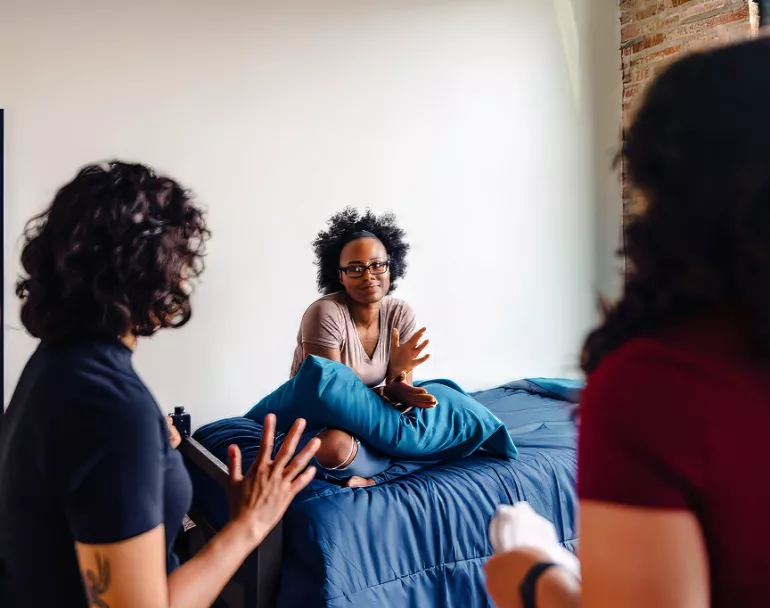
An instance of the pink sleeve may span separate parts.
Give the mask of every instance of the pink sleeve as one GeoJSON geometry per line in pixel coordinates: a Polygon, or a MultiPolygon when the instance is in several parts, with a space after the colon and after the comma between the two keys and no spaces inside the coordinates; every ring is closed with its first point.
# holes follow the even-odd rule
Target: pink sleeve
{"type": "Polygon", "coordinates": [[[341,349],[344,343],[344,321],[341,316],[339,308],[335,302],[329,300],[321,299],[312,304],[307,310],[303,316],[301,328],[302,342],[333,349],[341,349]]]}
{"type": "Polygon", "coordinates": [[[580,498],[643,507],[674,509],[688,509],[694,496],[702,486],[705,464],[703,420],[706,414],[698,400],[698,386],[701,376],[685,363],[668,354],[660,344],[639,340],[628,345],[608,357],[589,379],[580,408],[579,475],[580,498]]]}

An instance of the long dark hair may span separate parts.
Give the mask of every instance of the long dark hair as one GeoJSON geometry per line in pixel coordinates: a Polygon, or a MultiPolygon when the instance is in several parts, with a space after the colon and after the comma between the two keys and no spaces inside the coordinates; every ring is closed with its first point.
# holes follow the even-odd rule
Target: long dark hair
{"type": "Polygon", "coordinates": [[[21,261],[25,274],[18,282],[16,291],[23,303],[21,315],[23,324],[32,336],[45,340],[85,333],[117,337],[130,333],[147,337],[162,327],[179,327],[191,317],[189,281],[202,272],[205,242],[209,235],[201,209],[193,203],[191,194],[171,178],[159,175],[145,165],[114,162],[88,165],[57,192],[49,208],[28,224],[21,261]]]}
{"type": "Polygon", "coordinates": [[[595,370],[603,358],[628,340],[682,318],[722,310],[733,310],[748,344],[760,358],[770,354],[770,128],[770,41],[760,40],[709,52],[693,54],[671,65],[649,87],[625,138],[622,152],[631,186],[640,195],[644,209],[625,227],[625,252],[630,270],[622,299],[606,309],[603,323],[587,337],[580,362],[586,374],[595,370]]]}

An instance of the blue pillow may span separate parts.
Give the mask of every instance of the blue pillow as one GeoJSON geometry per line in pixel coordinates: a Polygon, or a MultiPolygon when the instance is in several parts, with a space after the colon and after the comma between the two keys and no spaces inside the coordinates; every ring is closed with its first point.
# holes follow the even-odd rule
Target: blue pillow
{"type": "Polygon", "coordinates": [[[416,410],[403,415],[377,395],[360,380],[353,370],[340,363],[311,356],[306,359],[296,376],[254,406],[245,416],[260,423],[269,412],[278,417],[278,430],[285,433],[297,418],[306,418],[309,428],[336,428],[349,432],[376,449],[394,458],[414,460],[450,460],[462,458],[480,449],[502,457],[516,458],[517,451],[503,423],[486,408],[451,383],[437,382],[422,383],[423,387],[439,401],[434,409],[416,410]]]}

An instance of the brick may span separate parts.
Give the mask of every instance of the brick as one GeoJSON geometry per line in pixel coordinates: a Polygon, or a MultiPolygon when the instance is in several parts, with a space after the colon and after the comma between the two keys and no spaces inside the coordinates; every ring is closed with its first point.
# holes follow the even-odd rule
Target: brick
{"type": "Polygon", "coordinates": [[[636,70],[627,69],[623,71],[623,84],[642,83],[648,80],[655,72],[655,67],[644,67],[636,70]]]}
{"type": "Polygon", "coordinates": [[[633,74],[633,82],[639,83],[648,79],[652,73],[650,68],[645,68],[637,71],[633,74]]]}
{"type": "Polygon", "coordinates": [[[750,13],[750,9],[747,3],[743,7],[735,11],[709,19],[709,27],[713,27],[713,25],[722,25],[739,21],[748,21],[750,13]]]}
{"type": "Polygon", "coordinates": [[[651,63],[668,58],[679,53],[682,47],[681,43],[653,53],[652,53],[640,58],[635,59],[630,62],[630,67],[635,67],[639,65],[651,63]]]}
{"type": "Polygon", "coordinates": [[[701,36],[699,37],[695,37],[687,41],[685,41],[684,46],[686,52],[690,53],[720,47],[720,42],[718,37],[706,36],[701,36]]]}
{"type": "Polygon", "coordinates": [[[694,4],[683,9],[678,13],[682,21],[707,13],[720,9],[728,7],[731,3],[731,0],[705,0],[703,1],[694,3],[694,4]]]}
{"type": "Polygon", "coordinates": [[[660,30],[668,29],[679,23],[680,19],[680,15],[674,15],[669,17],[658,22],[658,26],[657,29],[660,30]]]}
{"type": "Polygon", "coordinates": [[[748,39],[751,35],[751,28],[749,23],[734,22],[730,24],[717,26],[697,35],[682,38],[683,50],[689,52],[722,45],[748,39]]]}
{"type": "Polygon", "coordinates": [[[637,25],[629,25],[621,30],[621,43],[624,43],[636,38],[640,35],[640,27],[637,25]]]}
{"type": "Polygon", "coordinates": [[[630,100],[638,93],[641,88],[639,85],[634,84],[632,85],[628,85],[624,86],[623,93],[623,100],[630,100]]]}
{"type": "Polygon", "coordinates": [[[745,23],[747,28],[750,27],[749,22],[749,11],[748,4],[741,9],[683,25],[672,30],[666,34],[666,39],[670,41],[676,41],[695,36],[711,37],[711,32],[716,28],[735,23],[745,23]]]}
{"type": "Polygon", "coordinates": [[[648,20],[644,22],[630,25],[622,29],[621,34],[621,42],[624,43],[631,41],[637,38],[668,30],[677,25],[680,21],[680,15],[673,15],[663,19],[658,19],[648,20]]]}
{"type": "Polygon", "coordinates": [[[637,21],[649,18],[654,16],[665,11],[666,7],[665,2],[661,1],[656,1],[645,7],[635,13],[635,18],[637,21]]]}
{"type": "Polygon", "coordinates": [[[662,43],[666,40],[666,36],[662,33],[658,33],[657,35],[645,37],[643,40],[632,45],[632,52],[635,54],[644,50],[657,46],[662,43]]]}
{"type": "Polygon", "coordinates": [[[671,40],[680,40],[690,36],[701,34],[709,28],[707,21],[703,20],[678,27],[668,33],[668,38],[671,40]]]}
{"type": "MultiPolygon", "coordinates": [[[[619,0],[621,33],[622,97],[622,123],[625,129],[631,125],[642,94],[651,81],[678,56],[685,52],[714,47],[747,39],[752,35],[751,12],[748,0],[619,0]]],[[[628,177],[621,167],[622,203],[624,225],[639,211],[632,195],[628,177]]]]}
{"type": "Polygon", "coordinates": [[[620,3],[621,10],[625,11],[629,11],[634,14],[638,11],[648,9],[649,7],[656,6],[660,4],[665,4],[665,0],[621,0],[620,3]]]}

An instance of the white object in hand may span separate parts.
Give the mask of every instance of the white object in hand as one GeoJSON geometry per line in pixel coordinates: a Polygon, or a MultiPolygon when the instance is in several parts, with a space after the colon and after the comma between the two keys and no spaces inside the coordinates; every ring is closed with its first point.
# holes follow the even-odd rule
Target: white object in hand
{"type": "Polygon", "coordinates": [[[536,513],[527,502],[518,502],[514,506],[500,505],[490,523],[489,530],[490,540],[496,555],[523,548],[539,549],[547,555],[549,560],[566,569],[580,579],[580,564],[576,556],[559,544],[555,528],[552,523],[536,513]]]}

